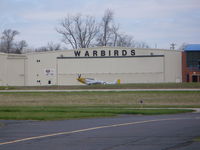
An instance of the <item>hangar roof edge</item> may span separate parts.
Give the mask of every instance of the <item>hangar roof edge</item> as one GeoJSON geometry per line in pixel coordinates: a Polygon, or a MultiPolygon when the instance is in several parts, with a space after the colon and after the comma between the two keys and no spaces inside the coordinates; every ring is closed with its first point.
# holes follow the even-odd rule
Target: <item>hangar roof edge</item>
{"type": "Polygon", "coordinates": [[[61,50],[53,51],[37,52],[32,52],[24,53],[25,55],[38,54],[52,53],[63,52],[69,51],[80,50],[97,50],[110,49],[108,48],[113,49],[128,49],[143,50],[148,50],[163,51],[170,51],[177,52],[181,52],[180,50],[176,50],[162,49],[146,48],[142,48],[126,47],[109,47],[109,46],[107,47],[101,46],[99,47],[83,48],[75,49],[71,49],[61,50]]]}
{"type": "Polygon", "coordinates": [[[26,54],[22,54],[8,53],[4,53],[0,52],[0,55],[8,56],[15,57],[26,57],[26,54]]]}

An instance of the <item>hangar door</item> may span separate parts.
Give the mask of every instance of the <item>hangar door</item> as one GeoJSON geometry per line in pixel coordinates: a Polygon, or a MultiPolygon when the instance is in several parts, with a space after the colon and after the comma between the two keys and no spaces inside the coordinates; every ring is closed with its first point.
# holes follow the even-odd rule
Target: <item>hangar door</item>
{"type": "Polygon", "coordinates": [[[25,78],[24,59],[16,58],[17,59],[12,58],[8,58],[7,67],[7,84],[9,85],[24,86],[25,84],[25,78]]]}
{"type": "Polygon", "coordinates": [[[67,57],[57,59],[57,81],[58,85],[70,85],[79,84],[76,80],[78,74],[82,74],[83,77],[88,77],[98,79],[100,80],[111,81],[118,79],[120,79],[122,83],[144,83],[159,82],[163,82],[164,80],[164,56],[160,55],[162,56],[135,57],[137,56],[131,57],[116,57],[112,58],[112,57],[107,58],[103,57],[101,58],[71,58],[67,57]]]}

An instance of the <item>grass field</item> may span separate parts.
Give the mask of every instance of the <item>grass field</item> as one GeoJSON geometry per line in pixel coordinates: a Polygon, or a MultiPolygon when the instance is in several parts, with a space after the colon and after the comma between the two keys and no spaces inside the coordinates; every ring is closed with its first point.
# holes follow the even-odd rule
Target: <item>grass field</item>
{"type": "Polygon", "coordinates": [[[153,115],[170,114],[181,113],[190,112],[193,110],[187,110],[181,109],[175,110],[177,109],[144,109],[134,109],[122,107],[93,107],[95,106],[89,107],[82,107],[78,106],[74,107],[73,106],[59,107],[47,107],[49,106],[43,107],[32,107],[28,106],[30,107],[0,107],[0,119],[25,120],[51,120],[79,118],[103,117],[111,117],[122,114],[132,114],[153,115]]]}
{"type": "Polygon", "coordinates": [[[197,137],[192,140],[195,142],[200,142],[200,137],[197,137]]]}
{"type": "Polygon", "coordinates": [[[83,85],[79,86],[0,86],[0,90],[8,90],[6,89],[13,90],[28,90],[43,89],[41,90],[48,89],[55,89],[53,90],[60,89],[163,89],[176,88],[180,89],[189,88],[200,88],[200,83],[158,83],[154,84],[156,83],[149,84],[151,83],[145,84],[147,83],[141,84],[141,83],[139,84],[126,84],[108,85],[93,85],[87,86],[83,85]]]}
{"type": "Polygon", "coordinates": [[[142,106],[145,107],[200,107],[200,91],[183,91],[167,92],[155,91],[153,92],[43,92],[13,93],[15,92],[4,93],[0,93],[0,106],[118,106],[137,107],[141,107],[140,101],[142,100],[143,102],[142,106]]]}
{"type": "MultiPolygon", "coordinates": [[[[156,109],[158,110],[150,109],[132,109],[135,108],[167,108],[171,107],[176,108],[180,107],[187,108],[192,107],[196,108],[200,108],[200,91],[169,91],[163,92],[159,91],[139,92],[24,92],[16,93],[11,91],[9,92],[0,92],[0,119],[21,119],[44,120],[69,119],[74,118],[104,117],[115,116],[121,114],[143,114],[147,115],[158,114],[168,114],[188,112],[192,110],[186,110],[156,109]],[[143,104],[139,103],[142,99],[143,104]]],[[[165,87],[171,88],[175,87],[184,88],[191,88],[190,86],[197,88],[199,88],[199,84],[194,84],[197,86],[192,86],[193,84],[187,84],[187,86],[183,86],[183,84],[149,84],[146,87],[147,84],[142,84],[136,87],[139,88],[156,88],[160,87],[167,88],[165,87]]],[[[76,89],[83,88],[87,87],[88,89],[93,88],[105,88],[104,86],[98,85],[96,86],[86,86],[68,87],[68,89],[76,89]]],[[[136,88],[132,85],[120,85],[121,87],[120,88],[136,88]]],[[[8,87],[14,89],[22,89],[26,87],[8,87]]],[[[110,86],[110,88],[119,88],[120,87],[115,86],[110,86]]],[[[25,89],[36,88],[37,90],[37,87],[30,87],[25,89]]],[[[53,89],[57,89],[57,87],[48,87],[53,89]]],[[[59,87],[59,89],[65,88],[67,87],[59,87]]],[[[43,87],[45,90],[47,87],[43,87]]],[[[42,87],[38,87],[40,89],[42,87]]]]}

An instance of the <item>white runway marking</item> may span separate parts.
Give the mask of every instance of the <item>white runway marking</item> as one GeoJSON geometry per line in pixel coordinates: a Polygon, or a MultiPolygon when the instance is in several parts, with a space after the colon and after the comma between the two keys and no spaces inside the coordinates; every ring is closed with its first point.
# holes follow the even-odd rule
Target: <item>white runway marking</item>
{"type": "Polygon", "coordinates": [[[115,127],[126,126],[130,125],[141,124],[153,122],[166,121],[182,120],[189,119],[200,119],[199,117],[197,118],[171,118],[165,119],[149,120],[135,122],[131,122],[118,124],[113,124],[109,125],[101,126],[90,128],[83,129],[71,131],[64,132],[60,132],[56,133],[43,135],[31,137],[21,139],[5,142],[0,143],[0,146],[3,145],[16,143],[20,142],[33,140],[37,139],[41,139],[44,138],[57,136],[62,135],[66,135],[70,134],[83,132],[95,130],[100,129],[115,127]]]}

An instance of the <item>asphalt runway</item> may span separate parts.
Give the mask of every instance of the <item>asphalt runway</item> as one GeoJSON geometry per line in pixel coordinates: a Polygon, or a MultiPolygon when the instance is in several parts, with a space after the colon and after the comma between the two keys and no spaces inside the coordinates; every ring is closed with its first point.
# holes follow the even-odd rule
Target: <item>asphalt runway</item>
{"type": "Polygon", "coordinates": [[[195,137],[200,137],[200,113],[185,113],[187,114],[169,115],[156,115],[152,116],[136,115],[124,115],[112,118],[84,119],[71,120],[53,121],[12,121],[0,120],[1,127],[0,128],[0,150],[72,150],[200,150],[200,142],[194,142],[195,137]]]}

